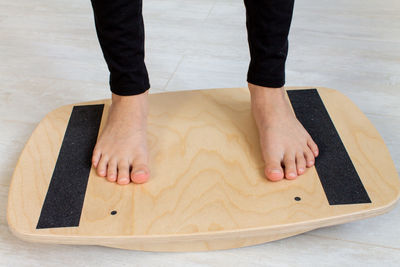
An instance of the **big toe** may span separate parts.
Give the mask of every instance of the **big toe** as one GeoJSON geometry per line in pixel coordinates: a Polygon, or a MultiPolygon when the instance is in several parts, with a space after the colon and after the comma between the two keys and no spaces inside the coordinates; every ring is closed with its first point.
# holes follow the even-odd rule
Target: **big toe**
{"type": "Polygon", "coordinates": [[[267,162],[265,168],[265,174],[268,179],[272,181],[278,181],[283,179],[284,175],[283,170],[281,166],[280,162],[276,161],[269,161],[271,162],[267,162]]]}
{"type": "Polygon", "coordinates": [[[140,183],[144,183],[148,181],[150,175],[149,170],[146,164],[133,164],[133,167],[131,173],[131,178],[132,182],[140,184],[140,183]]]}

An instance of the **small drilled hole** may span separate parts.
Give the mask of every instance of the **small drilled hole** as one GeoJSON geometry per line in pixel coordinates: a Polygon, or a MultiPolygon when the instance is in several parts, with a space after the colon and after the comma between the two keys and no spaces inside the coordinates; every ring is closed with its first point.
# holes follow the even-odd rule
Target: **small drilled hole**
{"type": "Polygon", "coordinates": [[[111,215],[114,215],[118,213],[116,212],[118,211],[114,210],[112,212],[111,210],[111,215]]]}
{"type": "Polygon", "coordinates": [[[300,201],[302,199],[300,197],[296,197],[294,198],[296,201],[300,201]]]}

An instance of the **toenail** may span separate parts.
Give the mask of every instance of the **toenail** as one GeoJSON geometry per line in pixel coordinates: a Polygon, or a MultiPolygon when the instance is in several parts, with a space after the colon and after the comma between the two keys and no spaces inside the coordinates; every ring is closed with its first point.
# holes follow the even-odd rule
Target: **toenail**
{"type": "Polygon", "coordinates": [[[271,173],[281,173],[281,171],[277,169],[273,169],[272,171],[271,169],[271,173]]]}
{"type": "Polygon", "coordinates": [[[295,173],[289,173],[290,178],[291,177],[295,177],[296,176],[295,173]]]}
{"type": "Polygon", "coordinates": [[[303,172],[304,170],[304,168],[299,168],[299,172],[303,172]]]}
{"type": "Polygon", "coordinates": [[[119,179],[121,182],[125,182],[129,180],[128,178],[124,177],[119,179]]]}
{"type": "Polygon", "coordinates": [[[135,172],[134,173],[135,176],[140,175],[144,175],[145,173],[145,171],[143,170],[139,170],[135,172]]]}

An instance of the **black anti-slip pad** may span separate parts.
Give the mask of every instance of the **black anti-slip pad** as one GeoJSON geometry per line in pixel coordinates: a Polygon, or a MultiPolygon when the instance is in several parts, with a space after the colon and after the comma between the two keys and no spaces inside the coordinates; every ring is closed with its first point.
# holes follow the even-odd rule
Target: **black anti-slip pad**
{"type": "Polygon", "coordinates": [[[91,155],[97,139],[104,106],[103,104],[95,105],[74,106],[71,114],[58,157],[49,186],[36,229],[44,228],[67,227],[79,226],[79,223],[84,200],[91,166],[91,155]]]}
{"type": "Polygon", "coordinates": [[[315,166],[327,198],[330,205],[347,204],[372,203],[350,158],[317,90],[315,89],[305,89],[303,90],[287,90],[288,95],[297,118],[312,137],[315,142],[318,146],[320,152],[315,161],[315,166]]]}

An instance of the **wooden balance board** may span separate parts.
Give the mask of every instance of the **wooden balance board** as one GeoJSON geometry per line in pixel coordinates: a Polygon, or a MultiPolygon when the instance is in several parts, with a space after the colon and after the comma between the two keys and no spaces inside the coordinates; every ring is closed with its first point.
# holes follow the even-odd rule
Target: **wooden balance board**
{"type": "Polygon", "coordinates": [[[399,198],[400,186],[398,175],[387,148],[378,132],[367,118],[351,100],[338,91],[326,88],[314,88],[286,87],[287,96],[297,117],[321,149],[314,166],[296,179],[271,182],[264,177],[264,168],[257,129],[251,113],[248,88],[225,88],[149,94],[150,107],[148,131],[151,177],[147,183],[119,185],[96,175],[96,171],[91,165],[92,152],[97,139],[105,124],[111,100],[106,99],[63,106],[51,112],[41,121],[24,147],[13,174],[8,201],[8,222],[11,230],[18,237],[27,241],[65,244],[98,245],[128,249],[151,251],[195,251],[224,249],[254,245],[295,235],[314,229],[379,215],[390,210],[399,198]]]}

